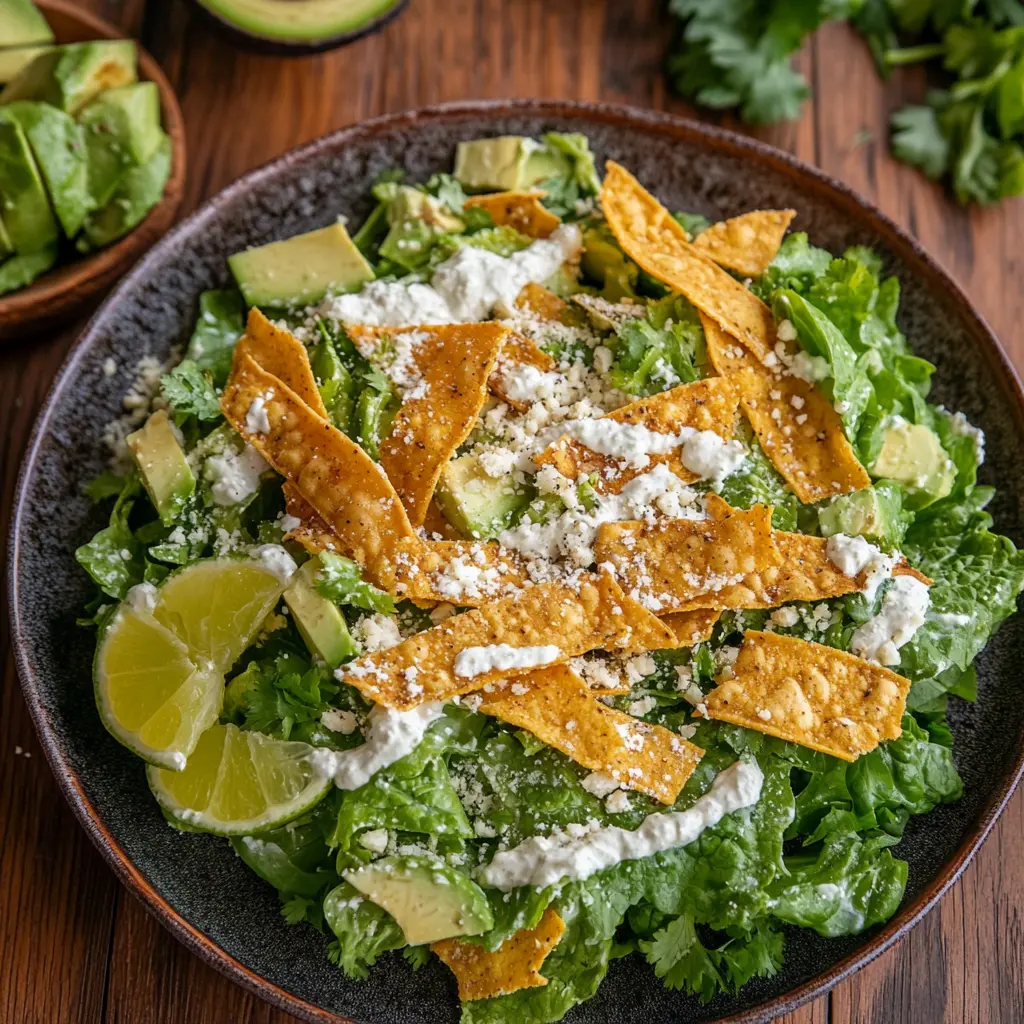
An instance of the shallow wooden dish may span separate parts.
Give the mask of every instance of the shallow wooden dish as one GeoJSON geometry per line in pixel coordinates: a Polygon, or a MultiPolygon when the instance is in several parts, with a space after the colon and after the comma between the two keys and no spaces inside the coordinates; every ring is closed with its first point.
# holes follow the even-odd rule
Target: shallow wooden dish
{"type": "MultiPolygon", "coordinates": [[[[172,142],[172,167],[162,200],[151,210],[145,220],[125,237],[93,254],[60,264],[27,287],[0,297],[0,342],[11,340],[68,318],[123,274],[172,225],[183,196],[186,173],[186,150],[183,117],[173,89],[153,57],[138,45],[139,78],[156,83],[160,94],[163,125],[172,142]]],[[[123,34],[112,25],[74,4],[60,0],[41,0],[38,4],[52,28],[59,43],[122,38],[123,34]]]]}

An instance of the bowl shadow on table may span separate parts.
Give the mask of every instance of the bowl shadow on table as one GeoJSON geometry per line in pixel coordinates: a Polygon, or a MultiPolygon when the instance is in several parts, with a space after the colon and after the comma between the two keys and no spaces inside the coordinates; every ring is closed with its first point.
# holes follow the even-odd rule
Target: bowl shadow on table
{"type": "MultiPolygon", "coordinates": [[[[976,343],[982,329],[907,248],[903,262],[883,245],[888,230],[819,183],[795,174],[780,156],[756,156],[685,126],[660,130],[654,117],[629,124],[616,113],[584,112],[582,122],[555,105],[537,111],[472,109],[354,130],[289,158],[280,184],[265,174],[221,196],[215,211],[201,214],[178,243],[155,254],[116,303],[101,312],[76,363],[79,376],[64,385],[24,493],[33,511],[19,540],[19,616],[34,673],[27,691],[113,841],[174,910],[243,965],[305,1001],[371,1024],[431,1024],[458,1019],[451,977],[437,961],[415,974],[397,954],[382,959],[365,984],[346,979],[322,955],[328,940],[307,927],[286,927],[274,892],[245,868],[222,839],[177,833],[165,823],[147,789],[141,763],[105,733],[95,712],[89,680],[93,634],[77,629],[69,640],[68,621],[90,594],[85,575],[73,568],[73,549],[103,523],[81,493],[80,484],[104,467],[95,443],[95,425],[117,414],[140,336],[159,357],[187,336],[200,290],[228,283],[224,255],[250,245],[316,228],[340,212],[357,219],[369,211],[364,189],[380,169],[399,164],[416,180],[450,165],[455,140],[499,133],[537,134],[550,128],[587,131],[598,154],[623,161],[674,207],[721,217],[760,207],[793,206],[801,211],[794,227],[836,252],[851,244],[875,244],[904,284],[901,324],[922,354],[937,364],[935,399],[963,411],[989,434],[989,460],[981,476],[1003,488],[993,512],[999,529],[1021,542],[1024,482],[1015,471],[1024,432],[1013,386],[992,354],[976,343]],[[101,366],[109,356],[119,361],[120,375],[105,379],[101,366]]],[[[943,871],[1016,774],[1024,713],[1015,682],[1024,644],[1024,625],[1018,617],[1005,625],[979,662],[981,703],[951,702],[956,760],[965,780],[965,799],[912,820],[895,853],[911,862],[905,908],[944,883],[943,871]]],[[[790,928],[784,968],[777,978],[755,980],[735,998],[719,997],[707,1004],[664,988],[639,956],[615,962],[596,999],[571,1012],[571,1021],[708,1021],[754,1008],[768,998],[781,1000],[750,1019],[782,1013],[789,993],[868,945],[878,931],[833,941],[790,928]]],[[[202,943],[172,920],[168,924],[189,946],[224,969],[202,943]]],[[[266,989],[263,993],[299,1013],[303,1008],[266,989]]],[[[86,818],[86,826],[104,846],[103,833],[86,818]]],[[[235,973],[235,979],[254,986],[253,977],[235,973]]]]}

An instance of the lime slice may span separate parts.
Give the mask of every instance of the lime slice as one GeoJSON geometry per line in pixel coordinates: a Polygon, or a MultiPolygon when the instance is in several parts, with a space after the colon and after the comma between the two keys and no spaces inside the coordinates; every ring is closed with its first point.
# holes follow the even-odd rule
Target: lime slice
{"type": "Polygon", "coordinates": [[[317,769],[314,748],[302,742],[278,740],[257,732],[239,730],[236,726],[216,724],[203,733],[183,771],[169,771],[151,766],[146,770],[151,789],[168,817],[184,826],[226,836],[246,835],[281,826],[313,807],[333,784],[330,775],[317,769]]]}
{"type": "Polygon", "coordinates": [[[281,596],[285,583],[274,569],[259,562],[215,559],[195,563],[171,575],[160,588],[145,588],[122,603],[100,641],[94,664],[94,681],[97,704],[105,726],[120,741],[152,765],[181,771],[203,732],[215,722],[223,702],[225,672],[244,651],[281,596]]]}

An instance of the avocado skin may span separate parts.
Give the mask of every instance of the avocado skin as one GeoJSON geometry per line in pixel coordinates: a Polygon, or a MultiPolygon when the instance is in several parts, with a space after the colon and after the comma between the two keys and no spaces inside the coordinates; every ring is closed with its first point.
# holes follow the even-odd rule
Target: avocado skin
{"type": "Polygon", "coordinates": [[[35,101],[17,101],[2,108],[3,116],[15,120],[24,132],[46,187],[51,204],[66,235],[72,238],[79,232],[87,214],[93,207],[88,188],[86,150],[83,130],[70,116],[50,105],[35,101]]]}
{"type": "Polygon", "coordinates": [[[212,28],[228,43],[262,54],[286,57],[301,57],[325,52],[342,47],[380,31],[405,10],[410,0],[394,0],[388,9],[359,28],[336,34],[313,41],[291,41],[273,38],[238,26],[209,8],[200,0],[185,0],[203,21],[212,28]]]}

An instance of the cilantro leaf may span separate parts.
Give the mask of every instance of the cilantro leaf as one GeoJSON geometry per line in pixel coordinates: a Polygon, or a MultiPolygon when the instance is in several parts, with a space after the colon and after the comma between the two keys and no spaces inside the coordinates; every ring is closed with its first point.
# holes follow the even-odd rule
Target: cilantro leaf
{"type": "Polygon", "coordinates": [[[212,375],[192,359],[185,359],[171,371],[163,376],[161,383],[161,390],[164,398],[173,408],[177,418],[192,414],[202,421],[213,421],[221,418],[222,414],[217,393],[213,383],[212,375]]]}
{"type": "Polygon", "coordinates": [[[350,978],[365,979],[369,969],[383,953],[406,945],[405,937],[394,918],[371,900],[363,898],[362,894],[347,882],[342,882],[328,893],[323,905],[324,919],[337,938],[327,949],[328,958],[350,978]]]}
{"type": "Polygon", "coordinates": [[[222,386],[226,381],[231,367],[234,346],[243,333],[245,308],[241,295],[234,289],[204,291],[199,298],[199,313],[185,357],[193,361],[200,369],[209,371],[215,384],[222,386]]]}
{"type": "Polygon", "coordinates": [[[655,969],[655,973],[669,989],[685,989],[699,996],[702,1002],[710,1001],[725,984],[716,967],[713,956],[699,941],[692,916],[682,915],[654,935],[652,942],[640,941],[639,946],[655,969]]]}
{"type": "Polygon", "coordinates": [[[316,576],[315,587],[319,594],[338,604],[354,606],[365,610],[388,614],[395,613],[395,604],[391,596],[362,579],[361,570],[354,561],[329,552],[323,552],[319,555],[321,567],[316,576]]]}

